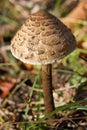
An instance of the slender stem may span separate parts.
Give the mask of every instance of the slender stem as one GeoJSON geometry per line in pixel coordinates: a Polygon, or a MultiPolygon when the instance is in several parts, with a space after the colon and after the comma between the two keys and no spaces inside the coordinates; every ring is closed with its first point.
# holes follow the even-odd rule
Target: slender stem
{"type": "MultiPolygon", "coordinates": [[[[43,94],[44,98],[45,110],[45,114],[49,114],[50,113],[55,109],[54,104],[53,94],[52,81],[52,65],[50,64],[46,64],[48,65],[42,65],[42,82],[43,94]]],[[[49,120],[52,119],[50,120],[55,119],[55,115],[51,116],[49,119],[49,120]]]]}

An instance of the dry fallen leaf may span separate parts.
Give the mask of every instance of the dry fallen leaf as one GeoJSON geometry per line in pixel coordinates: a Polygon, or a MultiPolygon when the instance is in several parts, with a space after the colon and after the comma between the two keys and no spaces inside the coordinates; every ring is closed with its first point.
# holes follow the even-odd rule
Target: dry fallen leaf
{"type": "Polygon", "coordinates": [[[80,1],[78,5],[64,18],[63,19],[64,24],[66,24],[69,28],[73,28],[76,24],[77,27],[77,24],[73,23],[77,20],[75,19],[82,20],[86,20],[87,18],[87,0],[83,0],[85,1],[80,1]]]}
{"type": "Polygon", "coordinates": [[[8,77],[10,78],[4,77],[0,80],[0,96],[1,98],[5,98],[9,93],[12,88],[14,87],[17,82],[18,81],[14,78],[12,78],[8,77]]]}

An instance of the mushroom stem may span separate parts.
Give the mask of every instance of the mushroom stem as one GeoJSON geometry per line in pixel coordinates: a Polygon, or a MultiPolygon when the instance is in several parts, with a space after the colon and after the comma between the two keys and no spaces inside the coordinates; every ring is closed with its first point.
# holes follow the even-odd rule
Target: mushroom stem
{"type": "MultiPolygon", "coordinates": [[[[45,110],[45,114],[49,114],[50,113],[55,109],[54,104],[53,94],[52,81],[52,65],[50,64],[44,64],[46,65],[42,65],[42,82],[43,94],[44,98],[45,110]]],[[[51,120],[55,119],[55,115],[54,115],[50,117],[49,120],[51,120]]]]}

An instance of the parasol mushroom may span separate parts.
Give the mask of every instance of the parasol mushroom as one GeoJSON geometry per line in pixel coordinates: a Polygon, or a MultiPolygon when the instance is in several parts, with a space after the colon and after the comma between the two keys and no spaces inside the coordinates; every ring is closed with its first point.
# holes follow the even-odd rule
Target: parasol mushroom
{"type": "MultiPolygon", "coordinates": [[[[11,42],[11,51],[14,56],[21,61],[28,64],[42,64],[42,85],[44,98],[45,108],[45,114],[49,114],[51,112],[55,109],[54,104],[53,96],[52,81],[52,63],[54,63],[56,61],[60,62],[63,57],[64,57],[73,51],[76,47],[76,42],[75,38],[69,29],[58,19],[56,17],[45,11],[40,11],[30,15],[29,17],[22,26],[19,30],[14,37],[11,42]]],[[[55,117],[55,115],[49,118],[49,120],[53,120],[55,117]]]]}

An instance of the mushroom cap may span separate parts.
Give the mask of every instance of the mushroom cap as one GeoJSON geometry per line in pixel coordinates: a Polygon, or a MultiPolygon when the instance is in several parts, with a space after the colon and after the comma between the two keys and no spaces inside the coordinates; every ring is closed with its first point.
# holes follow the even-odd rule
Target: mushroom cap
{"type": "Polygon", "coordinates": [[[33,64],[47,64],[52,63],[56,61],[59,61],[64,57],[73,51],[76,47],[76,41],[74,36],[68,28],[58,19],[54,16],[45,11],[39,11],[39,12],[32,14],[29,17],[21,27],[18,31],[14,37],[11,42],[11,51],[12,53],[15,57],[23,62],[33,64]]]}

